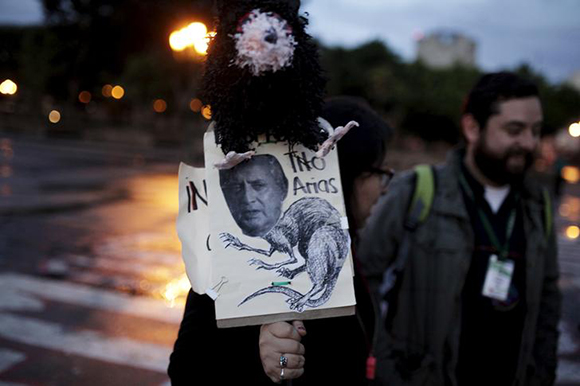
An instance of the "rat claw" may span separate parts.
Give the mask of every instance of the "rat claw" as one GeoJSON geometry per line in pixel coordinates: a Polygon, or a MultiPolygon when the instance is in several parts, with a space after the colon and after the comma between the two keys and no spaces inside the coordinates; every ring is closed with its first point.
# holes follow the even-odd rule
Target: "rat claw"
{"type": "Polygon", "coordinates": [[[275,271],[279,274],[278,275],[286,278],[290,278],[289,276],[291,275],[291,271],[284,267],[282,267],[278,269],[275,271]]]}
{"type": "Polygon", "coordinates": [[[257,269],[263,268],[264,262],[262,260],[254,258],[248,260],[249,265],[258,265],[258,267],[257,269]]]}

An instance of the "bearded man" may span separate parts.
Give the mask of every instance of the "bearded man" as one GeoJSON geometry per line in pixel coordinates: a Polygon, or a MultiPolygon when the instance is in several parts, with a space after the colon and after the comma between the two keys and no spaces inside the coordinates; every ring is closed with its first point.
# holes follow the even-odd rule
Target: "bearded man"
{"type": "Polygon", "coordinates": [[[409,173],[393,181],[389,191],[378,203],[363,233],[358,255],[371,289],[382,300],[389,300],[384,324],[387,332],[383,351],[379,353],[379,372],[385,384],[393,385],[552,385],[555,379],[558,333],[557,328],[561,306],[561,296],[557,285],[558,275],[556,242],[551,220],[550,200],[527,173],[539,142],[543,116],[537,87],[531,82],[511,73],[504,72],[484,75],[470,92],[465,103],[461,124],[466,146],[451,153],[446,163],[433,169],[435,184],[432,205],[426,218],[418,226],[410,226],[409,217],[417,178],[417,173],[409,173]],[[389,267],[402,253],[406,256],[394,286],[385,294],[383,278],[389,267]]]}

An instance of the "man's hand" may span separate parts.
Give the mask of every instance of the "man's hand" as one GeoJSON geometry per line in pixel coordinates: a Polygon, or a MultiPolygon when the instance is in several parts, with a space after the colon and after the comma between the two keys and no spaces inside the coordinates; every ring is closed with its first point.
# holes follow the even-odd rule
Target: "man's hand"
{"type": "Polygon", "coordinates": [[[282,355],[287,359],[287,363],[284,369],[284,379],[292,379],[300,377],[304,372],[305,355],[305,347],[300,343],[302,337],[306,335],[306,331],[302,321],[295,321],[291,324],[286,322],[279,322],[270,324],[266,324],[261,326],[259,342],[260,356],[265,373],[274,383],[281,383],[281,373],[282,367],[280,363],[280,359],[282,355]]]}

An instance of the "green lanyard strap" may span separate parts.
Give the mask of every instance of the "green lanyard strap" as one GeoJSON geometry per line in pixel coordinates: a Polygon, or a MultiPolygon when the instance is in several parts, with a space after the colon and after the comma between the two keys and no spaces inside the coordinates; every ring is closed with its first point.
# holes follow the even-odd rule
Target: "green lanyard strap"
{"type": "Polygon", "coordinates": [[[510,213],[507,224],[505,241],[503,246],[501,246],[498,238],[486,214],[477,203],[473,191],[466,180],[463,174],[460,174],[459,179],[461,185],[469,197],[475,205],[477,209],[478,215],[483,225],[485,231],[491,242],[502,259],[507,258],[509,251],[509,243],[515,226],[516,212],[515,206],[510,213]]]}

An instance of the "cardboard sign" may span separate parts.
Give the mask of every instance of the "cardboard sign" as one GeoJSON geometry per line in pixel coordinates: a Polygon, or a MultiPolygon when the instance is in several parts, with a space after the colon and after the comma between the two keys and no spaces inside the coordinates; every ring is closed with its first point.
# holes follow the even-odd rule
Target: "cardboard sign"
{"type": "Polygon", "coordinates": [[[187,274],[192,286],[193,291],[199,294],[204,294],[206,289],[210,288],[211,274],[211,266],[209,224],[209,213],[207,189],[204,168],[197,168],[181,163],[179,169],[179,210],[177,220],[177,232],[182,244],[182,254],[187,274]]]}
{"type": "MultiPolygon", "coordinates": [[[[198,281],[193,287],[196,292],[209,294],[215,301],[218,327],[230,327],[286,320],[319,318],[353,314],[355,302],[353,283],[353,272],[348,225],[341,186],[336,150],[332,150],[325,158],[317,158],[313,152],[299,145],[291,151],[286,143],[274,143],[262,141],[256,145],[256,156],[228,170],[219,170],[213,167],[225,157],[217,146],[211,126],[204,138],[206,195],[200,195],[208,200],[208,229],[197,223],[187,223],[182,217],[195,216],[202,222],[203,211],[185,213],[187,206],[180,205],[178,232],[184,245],[184,259],[188,265],[204,271],[188,273],[189,277],[198,281]],[[209,283],[201,277],[209,272],[209,283]],[[202,260],[209,260],[209,268],[202,260]]],[[[184,169],[180,169],[180,189],[187,188],[184,169]]]]}

